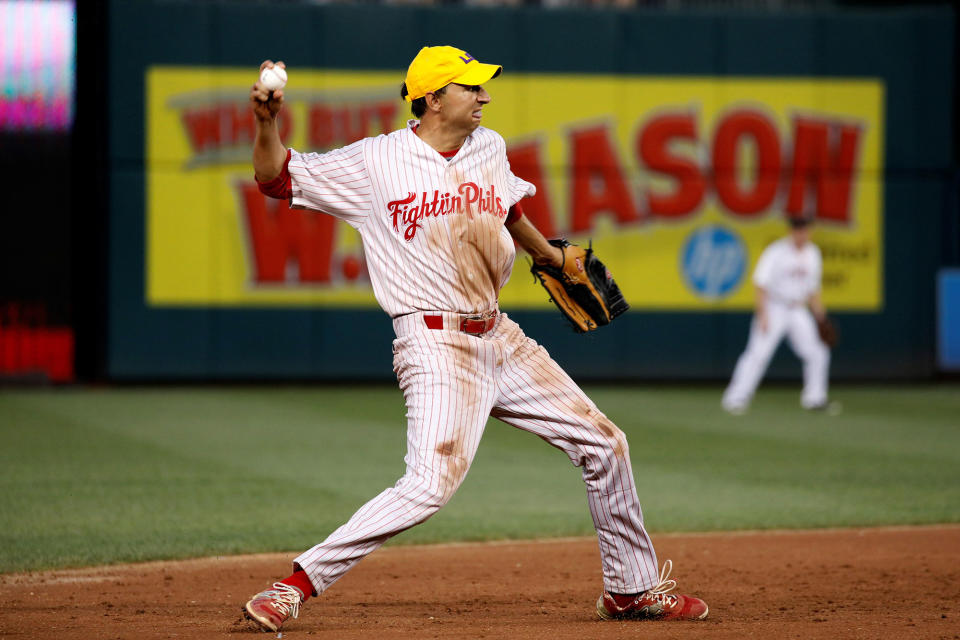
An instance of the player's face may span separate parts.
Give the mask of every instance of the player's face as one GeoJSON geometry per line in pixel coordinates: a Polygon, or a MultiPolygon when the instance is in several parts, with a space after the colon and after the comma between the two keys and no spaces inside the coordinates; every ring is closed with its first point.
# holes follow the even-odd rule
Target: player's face
{"type": "Polygon", "coordinates": [[[453,83],[448,86],[444,96],[444,108],[448,123],[471,131],[475,130],[480,124],[482,116],[482,108],[492,100],[482,85],[462,85],[453,83]]]}
{"type": "Polygon", "coordinates": [[[801,227],[799,228],[795,228],[791,230],[791,234],[794,244],[799,248],[803,248],[809,240],[810,236],[810,231],[809,227],[801,227]]]}

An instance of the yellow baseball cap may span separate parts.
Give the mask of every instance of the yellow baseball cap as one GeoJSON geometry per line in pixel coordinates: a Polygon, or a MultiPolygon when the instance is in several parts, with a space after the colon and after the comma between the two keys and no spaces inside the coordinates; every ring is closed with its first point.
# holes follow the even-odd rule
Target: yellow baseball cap
{"type": "Polygon", "coordinates": [[[407,90],[406,101],[411,102],[443,87],[453,82],[466,85],[480,85],[498,76],[503,66],[481,63],[465,51],[449,46],[422,47],[409,66],[405,81],[407,90]]]}

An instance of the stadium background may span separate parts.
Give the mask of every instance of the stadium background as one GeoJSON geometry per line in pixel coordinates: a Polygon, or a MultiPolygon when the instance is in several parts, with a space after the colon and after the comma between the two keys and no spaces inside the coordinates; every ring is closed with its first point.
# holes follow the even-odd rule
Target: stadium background
{"type": "MultiPolygon", "coordinates": [[[[631,6],[492,6],[274,3],[265,30],[262,3],[112,2],[77,6],[76,111],[72,125],[24,127],[4,123],[5,171],[19,176],[3,224],[3,377],[19,381],[389,380],[390,326],[363,283],[362,253],[345,228],[320,229],[245,195],[249,122],[242,105],[250,73],[264,57],[286,60],[291,69],[291,143],[318,150],[403,123],[403,105],[393,98],[407,62],[423,43],[450,41],[507,69],[493,90],[488,123],[506,135],[516,170],[538,180],[547,195],[532,208],[548,228],[601,249],[634,307],[616,326],[585,338],[569,332],[530,281],[521,255],[502,304],[579,379],[724,380],[745,342],[750,303],[749,272],[764,244],[780,233],[786,212],[817,215],[828,276],[824,295],[844,334],[833,363],[833,380],[932,380],[956,370],[956,287],[950,269],[960,263],[955,92],[955,12],[949,4],[899,6],[835,3],[730,3],[668,3],[631,6]],[[713,283],[696,278],[717,271],[730,276],[713,283]],[[315,252],[327,262],[306,265],[315,252]]],[[[784,346],[769,370],[773,379],[797,379],[800,367],[784,346]]]]}

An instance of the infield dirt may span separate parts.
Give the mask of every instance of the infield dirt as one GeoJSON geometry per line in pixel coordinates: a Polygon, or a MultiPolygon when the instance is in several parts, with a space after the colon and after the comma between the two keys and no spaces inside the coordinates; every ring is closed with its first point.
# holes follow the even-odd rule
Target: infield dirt
{"type": "MultiPolygon", "coordinates": [[[[594,539],[388,547],[371,555],[320,598],[311,598],[284,630],[283,638],[375,638],[379,640],[434,638],[573,639],[654,638],[660,640],[768,638],[960,639],[960,526],[662,535],[653,537],[661,561],[672,558],[679,591],[705,598],[711,609],[704,622],[599,622],[593,606],[601,589],[598,549],[594,539]]],[[[102,639],[277,637],[257,634],[240,617],[240,608],[249,596],[288,574],[292,553],[203,559],[0,576],[0,636],[13,638],[102,639]]]]}

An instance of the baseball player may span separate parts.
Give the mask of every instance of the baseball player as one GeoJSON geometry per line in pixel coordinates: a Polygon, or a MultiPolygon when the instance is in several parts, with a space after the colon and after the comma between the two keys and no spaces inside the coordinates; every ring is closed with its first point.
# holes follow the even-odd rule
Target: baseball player
{"type": "Polygon", "coordinates": [[[428,519],[449,501],[466,476],[490,415],[538,436],[565,452],[574,465],[581,467],[601,552],[604,588],[596,607],[601,618],[704,619],[709,611],[702,599],[667,593],[675,587],[669,559],[660,573],[653,547],[644,526],[624,436],[547,353],[498,307],[498,293],[510,275],[517,243],[539,263],[563,264],[563,251],[551,245],[523,214],[518,201],[535,193],[535,187],[511,173],[502,136],[480,125],[483,111],[492,100],[483,85],[501,73],[501,66],[481,63],[464,51],[450,46],[424,47],[410,64],[401,92],[416,118],[404,128],[321,154],[299,152],[282,146],[276,123],[283,101],[283,90],[268,91],[258,82],[250,91],[256,122],[253,163],[260,189],[269,196],[289,199],[292,206],[332,215],[359,230],[375,297],[394,323],[393,365],[407,405],[406,472],[398,482],[362,506],[345,524],[293,561],[294,573],[246,602],[243,612],[264,630],[277,631],[309,597],[323,593],[360,560],[395,535],[428,519]]]}
{"type": "Polygon", "coordinates": [[[820,297],[822,266],[821,251],[810,240],[810,220],[801,216],[789,219],[790,234],[770,244],[762,253],[753,274],[755,289],[755,311],[746,348],[738,360],[731,380],[722,398],[722,407],[736,416],[745,413],[774,352],[785,334],[793,350],[803,362],[803,384],[801,406],[807,409],[822,409],[834,413],[840,409],[838,403],[828,403],[828,377],[830,351],[820,338],[816,324],[827,316],[820,297]]]}

